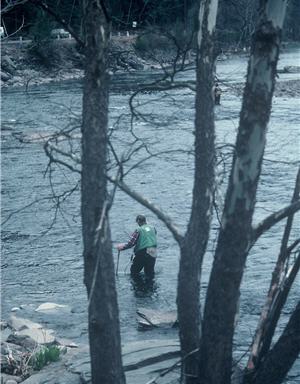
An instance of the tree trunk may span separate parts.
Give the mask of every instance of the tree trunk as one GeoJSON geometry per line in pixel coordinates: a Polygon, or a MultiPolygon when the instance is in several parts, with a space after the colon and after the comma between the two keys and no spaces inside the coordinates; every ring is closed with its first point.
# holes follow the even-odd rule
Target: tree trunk
{"type": "Polygon", "coordinates": [[[234,331],[234,319],[237,311],[239,296],[239,290],[250,242],[252,229],[252,219],[254,208],[257,188],[265,145],[266,132],[270,114],[279,50],[281,30],[285,12],[286,2],[281,0],[269,0],[262,3],[261,16],[253,39],[244,94],[235,153],[226,196],[221,228],[207,293],[203,323],[203,332],[201,344],[200,382],[212,384],[229,384],[231,380],[232,358],[232,343],[234,331]]]}
{"type": "MultiPolygon", "coordinates": [[[[209,236],[214,188],[214,173],[215,157],[214,140],[215,136],[214,115],[214,104],[212,92],[213,86],[214,51],[213,41],[218,3],[218,0],[203,0],[199,12],[198,52],[197,61],[197,90],[195,107],[196,111],[195,126],[195,174],[193,194],[192,212],[187,232],[184,241],[180,244],[181,252],[180,267],[178,281],[178,291],[177,300],[181,347],[183,357],[199,348],[201,316],[200,311],[200,283],[201,267],[209,236]]],[[[183,361],[183,377],[185,383],[194,383],[198,376],[199,353],[193,353],[183,361]]]]}
{"type": "Polygon", "coordinates": [[[267,383],[278,384],[282,383],[288,372],[291,368],[298,356],[300,351],[300,302],[299,302],[290,318],[290,319],[283,333],[270,352],[269,352],[257,373],[256,377],[252,384],[265,384],[267,383]]]}
{"type": "Polygon", "coordinates": [[[122,368],[117,298],[115,287],[114,271],[109,224],[108,220],[106,174],[107,147],[108,97],[109,81],[107,67],[107,52],[109,32],[109,25],[99,1],[93,0],[85,0],[84,5],[84,16],[86,57],[83,96],[82,151],[82,202],[81,207],[84,250],[84,279],[88,294],[89,302],[88,313],[90,352],[91,356],[92,382],[96,384],[102,383],[109,384],[122,384],[126,382],[122,368]]]}

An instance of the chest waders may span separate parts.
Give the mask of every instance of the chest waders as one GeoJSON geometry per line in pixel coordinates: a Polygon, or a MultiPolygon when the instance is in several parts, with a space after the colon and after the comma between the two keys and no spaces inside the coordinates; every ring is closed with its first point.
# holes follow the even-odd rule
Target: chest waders
{"type": "Polygon", "coordinates": [[[137,228],[139,235],[137,243],[134,249],[135,256],[133,262],[131,266],[131,274],[133,277],[138,275],[140,271],[144,268],[144,271],[147,278],[153,278],[154,274],[155,257],[150,256],[147,252],[147,248],[156,248],[157,246],[156,232],[154,228],[147,224],[145,224],[137,228]]]}

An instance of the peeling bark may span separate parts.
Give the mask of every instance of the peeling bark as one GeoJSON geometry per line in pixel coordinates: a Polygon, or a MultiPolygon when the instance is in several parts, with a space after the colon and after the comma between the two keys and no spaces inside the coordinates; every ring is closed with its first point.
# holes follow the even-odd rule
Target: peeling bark
{"type": "Polygon", "coordinates": [[[200,382],[212,384],[229,384],[231,379],[232,359],[232,343],[234,331],[234,319],[238,309],[239,291],[252,233],[252,218],[254,210],[257,188],[265,145],[266,133],[271,110],[271,104],[275,81],[276,67],[279,53],[280,37],[282,24],[279,28],[277,21],[273,23],[273,14],[267,12],[271,5],[280,4],[281,14],[285,12],[286,2],[279,0],[270,0],[261,4],[261,16],[253,38],[241,113],[236,148],[225,203],[216,252],[207,293],[203,323],[203,332],[201,346],[200,382]]]}

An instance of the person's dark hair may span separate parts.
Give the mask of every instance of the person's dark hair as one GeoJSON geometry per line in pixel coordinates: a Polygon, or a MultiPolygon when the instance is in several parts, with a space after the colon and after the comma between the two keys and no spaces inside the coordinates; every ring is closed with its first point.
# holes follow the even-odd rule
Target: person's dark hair
{"type": "Polygon", "coordinates": [[[136,218],[136,222],[140,225],[145,224],[146,222],[146,217],[143,215],[138,215],[136,218]]]}

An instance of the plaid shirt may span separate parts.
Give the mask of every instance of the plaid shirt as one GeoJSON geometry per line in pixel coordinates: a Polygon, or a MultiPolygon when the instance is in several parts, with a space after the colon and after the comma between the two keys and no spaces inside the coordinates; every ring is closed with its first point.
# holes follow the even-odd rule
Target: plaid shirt
{"type": "Polygon", "coordinates": [[[130,237],[129,241],[122,247],[122,250],[125,250],[131,248],[136,245],[137,242],[139,237],[139,232],[136,230],[135,230],[130,237]]]}

